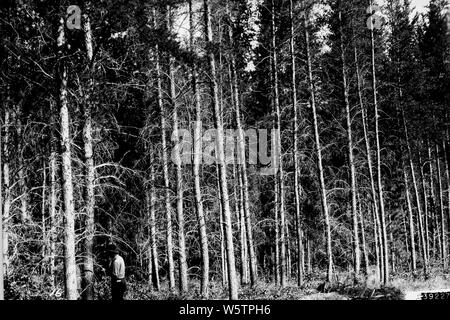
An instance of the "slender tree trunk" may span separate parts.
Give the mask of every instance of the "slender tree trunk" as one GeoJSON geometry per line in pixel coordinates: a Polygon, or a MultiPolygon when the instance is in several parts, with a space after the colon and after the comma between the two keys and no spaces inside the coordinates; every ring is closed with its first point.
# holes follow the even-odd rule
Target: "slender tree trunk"
{"type": "Polygon", "coordinates": [[[274,218],[275,240],[275,283],[277,284],[281,283],[281,277],[280,272],[281,274],[280,257],[280,233],[279,210],[279,199],[278,186],[279,182],[277,177],[275,177],[274,182],[274,218]]]}
{"type": "Polygon", "coordinates": [[[26,183],[26,171],[25,164],[23,158],[23,149],[24,145],[23,140],[24,139],[23,134],[22,127],[23,125],[21,119],[21,107],[19,107],[19,111],[15,112],[13,117],[16,124],[16,128],[19,141],[18,146],[18,167],[19,165],[18,174],[18,181],[20,193],[20,219],[22,223],[26,223],[29,221],[30,217],[28,213],[28,189],[26,183]]]}
{"type": "Polygon", "coordinates": [[[44,276],[47,270],[48,266],[46,262],[47,246],[47,238],[46,233],[47,229],[46,224],[46,219],[45,215],[46,207],[46,203],[47,197],[46,199],[47,191],[47,170],[45,161],[42,162],[43,176],[42,182],[41,199],[41,217],[42,239],[42,247],[41,251],[42,259],[42,273],[44,276]]]}
{"type": "Polygon", "coordinates": [[[368,275],[369,273],[370,262],[367,247],[366,237],[365,230],[365,226],[364,215],[362,210],[362,206],[360,201],[358,201],[359,211],[358,209],[361,227],[361,235],[362,245],[364,260],[365,266],[364,264],[365,270],[365,274],[368,275]]]}
{"type": "Polygon", "coordinates": [[[380,231],[378,217],[376,214],[376,211],[373,205],[373,211],[372,209],[374,228],[373,227],[374,235],[374,242],[375,248],[376,262],[377,268],[381,275],[382,268],[381,265],[382,265],[381,260],[381,255],[380,251],[381,251],[380,231]]]}
{"type": "Polygon", "coordinates": [[[242,173],[239,169],[235,171],[238,178],[239,191],[238,198],[238,206],[237,210],[238,218],[239,232],[241,251],[241,284],[245,285],[249,282],[248,277],[249,270],[248,266],[249,266],[246,236],[245,222],[244,203],[243,205],[244,200],[243,181],[242,177],[242,173]]]}
{"type": "MultiPolygon", "coordinates": [[[[389,281],[389,268],[388,245],[386,228],[385,213],[383,193],[383,188],[381,166],[381,148],[380,143],[379,120],[380,116],[379,115],[378,96],[377,89],[377,81],[375,59],[375,51],[374,28],[370,28],[371,49],[372,75],[373,104],[375,116],[375,129],[376,151],[376,161],[378,201],[380,220],[380,225],[382,233],[382,242],[383,272],[383,282],[386,286],[389,281]]],[[[373,1],[370,0],[370,5],[373,5],[373,1]]]]}
{"type": "MultiPolygon", "coordinates": [[[[448,149],[447,143],[443,140],[442,147],[444,154],[445,168],[445,172],[447,183],[447,231],[450,237],[450,167],[448,149]]],[[[448,139],[448,131],[447,133],[447,141],[448,139]]],[[[446,239],[449,241],[450,239],[446,239]]]]}
{"type": "MultiPolygon", "coordinates": [[[[2,127],[0,122],[0,301],[4,301],[4,265],[3,244],[3,240],[4,232],[3,234],[4,226],[3,228],[4,223],[3,216],[3,156],[2,158],[3,151],[2,146],[3,148],[3,132],[2,127]]],[[[0,112],[0,118],[2,115],[0,112]]],[[[8,107],[6,106],[5,110],[8,107]]]]}
{"type": "MultiPolygon", "coordinates": [[[[216,63],[214,53],[210,50],[208,50],[208,58],[211,81],[210,80],[214,120],[217,132],[216,135],[217,143],[216,147],[219,170],[220,189],[222,206],[222,211],[225,227],[225,233],[227,257],[227,269],[229,281],[229,295],[230,299],[234,300],[238,299],[237,281],[235,263],[234,249],[231,218],[231,213],[229,201],[229,197],[227,183],[227,169],[225,160],[224,143],[224,132],[220,109],[218,93],[218,87],[216,69],[216,63]]],[[[210,2],[209,0],[204,0],[204,12],[206,32],[206,39],[207,44],[213,44],[213,37],[210,2]]]]}
{"type": "Polygon", "coordinates": [[[404,181],[405,185],[407,208],[408,208],[409,226],[410,242],[411,252],[411,256],[412,272],[415,273],[417,268],[416,254],[415,245],[415,231],[413,218],[412,207],[410,197],[409,184],[407,175],[406,170],[403,170],[404,181]]]}
{"type": "Polygon", "coordinates": [[[445,223],[444,207],[443,198],[443,191],[441,171],[441,166],[439,156],[439,147],[437,143],[435,145],[435,156],[436,166],[437,172],[436,172],[438,184],[438,191],[437,189],[439,202],[440,223],[441,251],[441,257],[444,270],[447,268],[447,245],[445,237],[446,232],[445,223]]]}
{"type": "Polygon", "coordinates": [[[439,242],[439,246],[436,246],[436,238],[440,241],[440,236],[436,237],[436,231],[438,227],[437,221],[436,206],[437,201],[436,200],[435,190],[434,177],[434,167],[433,165],[434,161],[432,155],[432,151],[429,140],[427,140],[428,160],[429,164],[430,194],[430,213],[431,211],[430,217],[432,221],[432,248],[433,256],[436,257],[436,253],[441,246],[439,242]]]}
{"type": "MultiPolygon", "coordinates": [[[[150,182],[148,200],[149,226],[150,247],[151,255],[151,262],[153,274],[154,275],[150,274],[150,280],[156,290],[159,291],[160,289],[159,266],[159,263],[157,247],[157,241],[156,234],[157,236],[156,223],[156,197],[154,183],[155,185],[155,172],[154,165],[151,163],[150,168],[150,182]]],[[[153,157],[151,155],[151,162],[152,162],[153,157]]],[[[152,152],[152,150],[149,151],[152,152]]]]}
{"type": "MultiPolygon", "coordinates": [[[[160,117],[161,129],[162,151],[163,169],[164,191],[165,210],[166,218],[166,244],[168,264],[168,269],[169,287],[170,291],[175,291],[175,275],[174,266],[173,247],[172,212],[170,200],[170,190],[169,169],[167,143],[167,135],[166,110],[163,98],[162,79],[162,74],[160,62],[159,44],[155,44],[155,54],[157,78],[158,98],[158,106],[161,114],[160,117]]],[[[157,27],[156,14],[156,10],[153,8],[153,23],[155,30],[157,27]]]]}
{"type": "MultiPolygon", "coordinates": [[[[93,46],[92,33],[90,19],[88,14],[84,14],[83,17],[84,24],[83,25],[87,58],[89,66],[89,81],[84,96],[84,116],[83,141],[84,145],[85,177],[86,183],[84,196],[86,212],[85,221],[84,259],[83,282],[83,300],[94,300],[94,257],[93,252],[95,229],[95,178],[94,155],[92,120],[92,94],[94,90],[93,67],[92,69],[93,59],[93,46]]],[[[89,1],[86,5],[85,10],[89,10],[89,1]]]]}
{"type": "MultiPolygon", "coordinates": [[[[196,125],[194,131],[194,163],[193,168],[195,205],[197,216],[200,239],[202,260],[201,294],[204,298],[208,298],[209,294],[209,258],[208,239],[206,229],[206,225],[202,199],[200,175],[200,167],[202,156],[202,146],[201,142],[202,136],[202,111],[197,66],[194,62],[191,72],[193,94],[195,99],[196,121],[196,125]]],[[[190,49],[194,54],[194,38],[195,32],[193,6],[192,0],[189,0],[189,7],[190,31],[190,49]]]]}
{"type": "MultiPolygon", "coordinates": [[[[421,250],[424,266],[424,273],[427,274],[428,272],[428,262],[426,252],[426,245],[424,233],[422,214],[422,207],[420,202],[420,198],[418,186],[416,178],[415,169],[412,154],[411,145],[410,145],[408,128],[406,122],[403,105],[401,105],[401,113],[406,144],[408,153],[410,172],[412,178],[414,193],[415,194],[416,206],[418,214],[418,223],[419,233],[421,245],[421,250]]],[[[403,96],[400,90],[400,98],[403,96]]]]}
{"type": "Polygon", "coordinates": [[[311,52],[310,47],[309,32],[306,17],[304,20],[304,26],[307,61],[307,68],[309,87],[310,101],[312,109],[312,113],[314,130],[314,134],[316,153],[319,178],[320,182],[322,211],[324,215],[326,232],[327,254],[328,265],[327,270],[327,282],[332,282],[333,270],[332,241],[331,243],[331,230],[329,210],[328,206],[326,185],[325,182],[323,165],[322,160],[322,154],[319,130],[318,118],[316,105],[315,88],[312,70],[311,52]]]}
{"type": "Polygon", "coordinates": [[[54,290],[56,283],[56,243],[57,237],[56,212],[58,199],[57,198],[57,178],[58,174],[57,151],[57,137],[56,133],[57,121],[57,111],[53,102],[51,102],[50,110],[51,114],[51,139],[50,146],[51,150],[50,159],[50,206],[49,210],[50,226],[49,233],[48,237],[50,245],[50,281],[54,290]]]}
{"type": "MultiPolygon", "coordinates": [[[[368,167],[369,179],[370,183],[371,199],[373,204],[374,216],[375,214],[374,224],[375,228],[380,229],[379,218],[379,213],[378,206],[376,189],[375,185],[373,168],[372,155],[372,150],[369,138],[368,131],[368,122],[366,109],[364,105],[363,99],[362,86],[362,80],[358,58],[358,54],[357,49],[355,44],[354,46],[354,53],[357,77],[358,97],[361,113],[362,123],[364,136],[364,140],[366,152],[366,159],[368,167]]],[[[378,251],[376,262],[377,260],[377,267],[381,275],[383,270],[381,262],[378,251]]],[[[380,243],[378,243],[378,236],[375,239],[375,243],[377,250],[380,248],[380,243]]],[[[374,230],[376,231],[376,235],[380,234],[379,230],[374,230]]]]}
{"type": "MultiPolygon", "coordinates": [[[[285,213],[284,194],[285,186],[284,182],[283,159],[283,154],[281,136],[280,134],[280,138],[277,142],[276,159],[279,167],[277,176],[278,182],[278,190],[275,191],[279,193],[279,206],[280,228],[280,282],[282,288],[286,285],[286,245],[285,222],[285,213]]],[[[279,99],[278,70],[279,66],[278,65],[276,39],[275,10],[274,1],[272,0],[272,58],[273,84],[274,93],[273,94],[274,106],[276,117],[276,127],[281,133],[281,111],[279,99]]]]}
{"type": "MultiPolygon", "coordinates": [[[[176,164],[176,202],[178,225],[179,258],[179,271],[180,277],[179,288],[181,293],[184,294],[187,292],[188,288],[187,263],[186,256],[186,249],[184,225],[183,198],[184,191],[183,190],[183,173],[180,155],[178,153],[176,164]]],[[[171,55],[168,62],[170,90],[170,102],[172,110],[173,124],[173,129],[172,140],[177,146],[179,143],[179,131],[178,108],[176,88],[175,78],[174,59],[171,55]]],[[[170,6],[167,6],[167,28],[171,33],[172,29],[172,24],[170,14],[171,14],[171,10],[170,6]]]]}
{"type": "Polygon", "coordinates": [[[350,173],[350,187],[351,209],[353,224],[353,254],[355,278],[356,280],[360,273],[361,259],[361,255],[359,241],[358,218],[357,201],[356,171],[354,157],[354,149],[352,129],[352,120],[350,103],[349,98],[349,89],[347,83],[346,60],[344,42],[344,35],[342,23],[342,12],[339,8],[340,38],[341,60],[342,66],[341,70],[342,76],[343,94],[345,106],[346,114],[348,152],[348,158],[350,173]]]}
{"type": "Polygon", "coordinates": [[[291,96],[294,114],[293,130],[294,134],[293,139],[294,180],[295,211],[297,242],[297,282],[298,286],[303,286],[303,244],[300,202],[300,193],[301,189],[300,182],[299,148],[299,110],[297,98],[296,60],[295,55],[295,50],[293,4],[293,0],[289,0],[290,27],[290,48],[291,70],[291,96]]]}
{"type": "Polygon", "coordinates": [[[4,268],[3,272],[6,278],[8,276],[9,268],[9,230],[8,225],[10,217],[11,203],[11,194],[10,171],[10,141],[11,123],[10,119],[11,113],[9,103],[9,99],[7,99],[7,104],[5,109],[4,122],[5,131],[4,135],[3,152],[4,156],[3,163],[3,186],[4,192],[3,213],[3,217],[2,250],[3,264],[4,268]]]}
{"type": "MultiPolygon", "coordinates": [[[[233,101],[235,109],[237,129],[238,131],[238,145],[239,169],[242,171],[241,175],[243,184],[243,203],[245,222],[245,230],[247,241],[247,248],[249,256],[250,276],[250,282],[253,287],[257,280],[257,264],[254,245],[252,224],[250,208],[249,189],[249,185],[247,173],[247,166],[245,150],[245,137],[242,124],[241,113],[240,96],[236,63],[234,53],[231,53],[230,59],[231,69],[231,78],[233,93],[233,101]]],[[[230,24],[228,29],[229,33],[230,45],[234,45],[233,31],[231,23],[232,16],[229,7],[229,3],[227,0],[227,8],[230,24]]]]}
{"type": "Polygon", "coordinates": [[[72,176],[72,163],[70,127],[67,93],[67,88],[68,76],[67,67],[63,57],[63,54],[66,43],[65,32],[65,21],[61,17],[58,32],[57,44],[59,61],[58,75],[59,102],[60,112],[61,148],[61,157],[62,161],[61,168],[62,191],[64,214],[64,245],[65,287],[67,300],[75,300],[78,298],[75,253],[75,221],[74,194],[72,176]]]}
{"type": "Polygon", "coordinates": [[[424,211],[423,215],[424,219],[424,234],[425,248],[425,252],[426,258],[429,264],[429,232],[428,211],[428,203],[425,178],[423,171],[423,165],[422,160],[420,156],[420,151],[419,153],[419,169],[420,179],[422,186],[422,191],[423,205],[424,211]]]}

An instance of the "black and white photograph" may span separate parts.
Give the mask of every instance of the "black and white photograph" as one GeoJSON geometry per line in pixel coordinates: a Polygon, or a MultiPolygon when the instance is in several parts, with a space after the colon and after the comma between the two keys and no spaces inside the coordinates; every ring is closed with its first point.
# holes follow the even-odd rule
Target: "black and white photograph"
{"type": "Polygon", "coordinates": [[[162,311],[182,319],[202,319],[238,315],[268,319],[283,307],[276,301],[292,302],[298,311],[304,301],[381,300],[450,300],[450,1],[441,0],[0,0],[0,301],[121,301],[171,302],[162,311]]]}

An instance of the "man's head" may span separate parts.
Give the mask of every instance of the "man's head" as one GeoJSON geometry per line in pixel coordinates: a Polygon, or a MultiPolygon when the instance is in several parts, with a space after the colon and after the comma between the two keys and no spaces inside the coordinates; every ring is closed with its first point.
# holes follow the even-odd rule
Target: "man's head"
{"type": "Polygon", "coordinates": [[[118,254],[118,250],[116,245],[114,244],[109,244],[106,251],[107,251],[108,255],[108,256],[113,257],[118,254]]]}

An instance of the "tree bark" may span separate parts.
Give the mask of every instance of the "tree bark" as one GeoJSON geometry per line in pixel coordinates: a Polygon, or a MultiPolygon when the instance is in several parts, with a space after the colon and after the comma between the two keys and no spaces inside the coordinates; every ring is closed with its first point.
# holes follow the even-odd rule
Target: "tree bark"
{"type": "Polygon", "coordinates": [[[407,175],[406,170],[403,170],[404,181],[405,185],[407,208],[408,209],[409,225],[410,242],[411,252],[411,258],[412,270],[413,274],[416,272],[417,266],[416,252],[415,245],[415,230],[413,218],[412,207],[410,197],[409,184],[407,175]]]}
{"type": "MultiPolygon", "coordinates": [[[[241,117],[240,93],[239,90],[236,62],[234,53],[230,53],[232,92],[233,90],[233,100],[236,117],[236,122],[238,133],[238,146],[239,168],[241,172],[243,196],[243,203],[245,223],[245,230],[247,242],[247,248],[249,256],[250,276],[250,280],[251,286],[254,286],[257,280],[257,264],[254,245],[252,224],[250,208],[249,190],[249,186],[247,172],[247,166],[245,150],[245,137],[241,117]]],[[[227,1],[227,12],[230,20],[228,29],[230,44],[233,48],[234,42],[232,24],[232,18],[229,6],[229,1],[227,1]]]]}
{"type": "MultiPolygon", "coordinates": [[[[284,196],[285,190],[283,163],[283,154],[281,136],[280,134],[280,138],[277,142],[276,147],[277,148],[276,153],[278,168],[277,176],[278,182],[278,190],[275,191],[279,193],[279,206],[280,228],[280,283],[281,287],[286,287],[286,245],[285,222],[285,209],[284,196]]],[[[279,97],[278,70],[278,64],[276,38],[275,10],[274,1],[272,0],[272,15],[271,19],[272,25],[272,58],[273,84],[273,91],[274,109],[276,117],[276,128],[280,133],[282,125],[281,122],[282,121],[279,97]]]]}
{"type": "MultiPolygon", "coordinates": [[[[169,167],[167,151],[167,131],[166,110],[163,98],[162,79],[162,74],[160,62],[160,54],[159,45],[155,43],[155,51],[156,69],[157,77],[158,105],[160,112],[160,116],[161,132],[163,169],[164,191],[164,196],[166,220],[166,245],[168,264],[168,269],[169,287],[170,291],[175,291],[175,277],[173,251],[173,241],[172,212],[170,200],[170,186],[169,167]]],[[[153,8],[153,25],[155,29],[157,29],[156,10],[153,8]]]]}
{"type": "Polygon", "coordinates": [[[58,78],[59,101],[60,115],[61,145],[61,157],[62,161],[61,168],[62,191],[64,214],[64,242],[65,290],[67,300],[74,300],[78,299],[76,270],[75,251],[75,224],[74,218],[75,214],[74,201],[74,194],[72,176],[72,156],[71,145],[70,124],[67,95],[67,88],[68,76],[67,67],[63,57],[63,52],[66,44],[65,31],[65,21],[61,17],[58,32],[57,43],[59,62],[59,66],[57,74],[58,78]]]}
{"type": "MultiPolygon", "coordinates": [[[[196,126],[194,129],[194,163],[193,167],[194,183],[194,189],[195,205],[197,216],[200,239],[202,260],[201,294],[204,298],[208,298],[209,294],[209,258],[208,239],[206,229],[206,225],[202,199],[200,175],[200,167],[202,156],[202,146],[201,142],[202,136],[202,111],[197,66],[194,61],[191,72],[193,94],[195,99],[196,122],[196,126]]],[[[190,31],[190,49],[193,54],[194,52],[194,36],[195,32],[193,7],[192,0],[189,0],[189,7],[190,31]]]]}
{"type": "Polygon", "coordinates": [[[9,230],[8,225],[10,217],[11,203],[11,193],[10,170],[10,144],[11,120],[10,122],[11,113],[9,103],[9,99],[7,99],[7,104],[5,109],[4,122],[4,135],[3,152],[4,156],[3,163],[3,180],[4,198],[4,202],[0,204],[3,205],[3,222],[2,245],[2,253],[4,270],[3,271],[4,276],[7,277],[9,270],[9,230]]]}
{"type": "Polygon", "coordinates": [[[441,252],[441,257],[444,270],[447,268],[447,245],[445,237],[446,232],[445,223],[444,207],[443,198],[442,191],[443,193],[443,188],[441,172],[441,166],[439,156],[439,147],[437,143],[435,143],[435,152],[436,170],[437,168],[436,176],[438,183],[438,191],[437,189],[438,194],[439,204],[440,222],[441,252]]]}
{"type": "Polygon", "coordinates": [[[350,103],[349,98],[349,90],[347,82],[346,61],[344,42],[344,35],[342,23],[342,11],[340,7],[339,12],[340,44],[342,69],[341,70],[342,76],[343,94],[346,114],[348,158],[350,173],[350,187],[351,209],[353,224],[353,253],[355,280],[359,276],[361,264],[361,256],[359,240],[358,220],[357,201],[356,171],[354,157],[354,149],[352,129],[352,120],[350,103]]]}
{"type": "Polygon", "coordinates": [[[295,211],[297,243],[297,285],[302,287],[304,278],[303,271],[303,240],[300,203],[300,193],[301,189],[300,180],[299,149],[299,110],[297,96],[296,62],[295,53],[294,25],[293,4],[293,0],[289,0],[290,29],[290,48],[291,70],[291,97],[294,114],[293,125],[293,149],[294,171],[294,185],[295,207],[295,211]]]}
{"type": "MultiPolygon", "coordinates": [[[[94,300],[94,257],[93,252],[95,229],[95,178],[94,155],[94,149],[92,131],[92,95],[94,90],[93,67],[93,45],[91,25],[89,16],[86,12],[83,16],[83,28],[84,34],[89,76],[88,84],[84,96],[84,112],[83,117],[84,122],[83,133],[85,177],[85,192],[84,197],[86,214],[85,219],[84,262],[83,279],[83,300],[94,300]]],[[[88,1],[85,10],[90,10],[90,4],[88,1]]]]}
{"type": "MultiPolygon", "coordinates": [[[[176,154],[176,207],[178,223],[179,262],[179,273],[180,277],[179,288],[181,293],[185,294],[188,289],[187,262],[186,257],[185,228],[183,205],[183,173],[180,155],[176,154]]],[[[168,62],[170,91],[170,104],[172,109],[173,129],[172,140],[177,146],[179,143],[179,129],[178,108],[176,88],[175,78],[174,59],[171,55],[168,62]]],[[[171,11],[170,6],[167,6],[167,14],[166,20],[168,32],[172,32],[171,11]]]]}
{"type": "Polygon", "coordinates": [[[333,272],[333,259],[332,252],[331,231],[330,218],[327,198],[327,194],[322,159],[322,154],[319,130],[318,118],[316,105],[315,88],[312,70],[312,63],[310,45],[308,26],[306,16],[304,19],[304,27],[307,63],[307,70],[309,87],[310,101],[312,112],[315,145],[318,171],[320,183],[320,193],[322,209],[324,215],[326,232],[326,237],[327,265],[327,282],[332,282],[333,272]]]}
{"type": "MultiPolygon", "coordinates": [[[[3,150],[3,131],[0,124],[0,301],[4,301],[4,265],[3,244],[3,240],[4,232],[3,234],[4,226],[3,228],[4,223],[3,216],[3,156],[2,158],[3,150]]],[[[2,115],[0,112],[0,118],[2,115]]],[[[5,110],[8,107],[6,106],[5,110]]]]}
{"type": "MultiPolygon", "coordinates": [[[[381,168],[381,154],[379,122],[379,108],[378,104],[377,81],[375,59],[375,51],[374,28],[370,28],[371,49],[372,79],[373,104],[375,116],[375,129],[376,151],[376,162],[378,201],[380,220],[380,224],[382,235],[382,240],[383,274],[383,282],[386,286],[389,281],[389,268],[388,245],[386,228],[385,213],[383,193],[382,175],[381,168]]],[[[370,0],[370,5],[373,5],[373,1],[370,0]]]]}
{"type": "MultiPolygon", "coordinates": [[[[424,266],[424,270],[425,276],[428,272],[428,261],[426,253],[426,245],[423,225],[422,212],[422,207],[420,202],[420,198],[418,186],[416,178],[415,168],[413,158],[409,137],[409,133],[405,117],[403,105],[401,105],[402,119],[403,127],[407,149],[409,161],[410,174],[411,174],[416,203],[416,205],[418,216],[418,222],[419,234],[421,242],[421,250],[423,261],[424,266]]],[[[400,92],[400,96],[402,99],[402,95],[400,92]]]]}
{"type": "MultiPolygon", "coordinates": [[[[208,48],[208,54],[209,70],[211,79],[210,81],[214,120],[217,132],[216,137],[217,144],[216,147],[216,157],[218,162],[219,172],[220,188],[222,207],[222,211],[225,227],[225,233],[227,257],[227,267],[229,282],[229,296],[233,301],[238,299],[237,281],[235,263],[234,249],[230,207],[227,180],[227,172],[224,149],[224,132],[220,109],[218,93],[218,87],[216,69],[216,63],[214,53],[208,48]]],[[[213,41],[213,37],[211,17],[210,0],[204,0],[204,13],[206,33],[206,41],[207,45],[212,45],[213,41]]]]}

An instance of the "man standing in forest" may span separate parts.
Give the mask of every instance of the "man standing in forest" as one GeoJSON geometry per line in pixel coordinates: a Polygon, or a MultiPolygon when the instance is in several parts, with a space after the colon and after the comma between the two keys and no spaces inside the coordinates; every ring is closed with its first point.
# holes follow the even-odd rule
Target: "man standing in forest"
{"type": "Polygon", "coordinates": [[[125,270],[125,266],[124,259],[119,255],[117,247],[112,243],[108,248],[108,253],[111,259],[110,264],[111,286],[111,293],[113,301],[119,301],[124,300],[124,295],[126,291],[125,270]]]}

